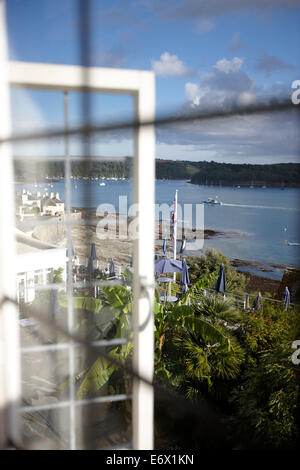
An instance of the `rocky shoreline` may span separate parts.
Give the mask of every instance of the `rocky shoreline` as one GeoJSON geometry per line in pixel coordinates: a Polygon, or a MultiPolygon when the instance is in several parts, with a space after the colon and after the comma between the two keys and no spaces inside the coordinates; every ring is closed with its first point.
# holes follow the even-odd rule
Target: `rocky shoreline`
{"type": "MultiPolygon", "coordinates": [[[[236,268],[236,271],[244,275],[246,280],[245,291],[251,293],[251,292],[260,291],[264,295],[265,293],[269,293],[273,295],[277,293],[281,283],[281,280],[277,279],[273,279],[262,275],[258,275],[254,274],[250,271],[247,271],[247,268],[251,268],[254,264],[253,262],[249,262],[244,260],[240,260],[234,259],[236,260],[231,260],[231,263],[234,268],[236,268]],[[246,268],[242,270],[241,267],[246,268]]],[[[258,270],[261,270],[259,271],[263,272],[263,268],[258,270]]]]}

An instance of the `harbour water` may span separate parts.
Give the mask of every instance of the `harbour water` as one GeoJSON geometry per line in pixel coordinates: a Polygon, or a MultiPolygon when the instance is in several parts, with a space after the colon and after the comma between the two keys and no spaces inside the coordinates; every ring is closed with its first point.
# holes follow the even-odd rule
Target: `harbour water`
{"type": "MultiPolygon", "coordinates": [[[[268,266],[274,264],[281,265],[300,266],[300,246],[289,246],[287,242],[300,242],[300,226],[299,222],[300,210],[300,188],[287,188],[283,190],[279,188],[245,188],[193,185],[186,181],[170,180],[156,180],[156,202],[160,204],[164,203],[172,205],[176,188],[178,192],[178,203],[182,205],[187,204],[198,204],[209,198],[218,198],[222,205],[204,205],[204,228],[219,231],[237,232],[235,237],[216,237],[204,240],[204,249],[212,247],[224,252],[228,257],[264,263],[268,266]]],[[[72,207],[91,207],[96,208],[101,203],[112,204],[119,212],[119,196],[127,196],[129,206],[132,202],[132,180],[94,180],[72,179],[72,207]]],[[[15,185],[18,191],[25,188],[33,192],[46,190],[60,193],[61,200],[65,201],[65,183],[63,179],[57,182],[33,184],[19,183],[15,185]]],[[[272,267],[274,274],[277,268],[272,267]]]]}

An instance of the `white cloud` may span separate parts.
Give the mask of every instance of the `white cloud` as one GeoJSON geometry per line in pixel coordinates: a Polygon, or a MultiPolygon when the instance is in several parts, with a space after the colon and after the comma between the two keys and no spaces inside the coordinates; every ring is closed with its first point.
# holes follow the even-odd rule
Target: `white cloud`
{"type": "Polygon", "coordinates": [[[156,75],[164,77],[175,76],[186,76],[190,75],[194,72],[180,60],[177,55],[172,55],[166,51],[160,56],[160,60],[156,61],[152,60],[152,68],[156,75]]]}
{"type": "Polygon", "coordinates": [[[188,101],[194,104],[195,105],[199,105],[200,101],[200,88],[198,84],[190,82],[187,82],[185,85],[185,95],[188,101]]]}
{"type": "Polygon", "coordinates": [[[257,101],[257,97],[254,93],[245,91],[247,92],[242,92],[238,97],[238,104],[242,106],[247,106],[255,104],[257,101]]]}
{"type": "MultiPolygon", "coordinates": [[[[218,161],[237,163],[276,163],[284,161],[299,161],[299,142],[297,114],[292,112],[282,113],[267,113],[254,115],[241,114],[224,119],[194,120],[167,126],[157,126],[156,131],[159,155],[171,158],[183,158],[189,160],[211,159],[218,161]]],[[[229,110],[236,106],[246,107],[258,103],[269,103],[275,96],[279,101],[287,97],[287,88],[285,84],[276,84],[277,87],[259,88],[253,78],[243,71],[243,59],[235,57],[232,61],[222,57],[207,73],[202,74],[200,82],[186,82],[185,87],[185,94],[187,102],[181,111],[183,116],[195,112],[203,112],[213,110],[229,110]]]]}
{"type": "Polygon", "coordinates": [[[234,57],[231,61],[224,58],[220,60],[216,63],[214,67],[221,71],[225,73],[235,72],[239,70],[243,64],[244,60],[243,58],[234,57]]]}
{"type": "Polygon", "coordinates": [[[241,70],[244,60],[243,58],[236,57],[231,60],[224,58],[220,59],[208,72],[202,75],[200,83],[187,82],[185,85],[185,95],[189,106],[194,109],[200,106],[203,109],[217,106],[224,108],[234,105],[246,105],[253,104],[256,99],[256,86],[255,81],[242,70],[241,70]]]}

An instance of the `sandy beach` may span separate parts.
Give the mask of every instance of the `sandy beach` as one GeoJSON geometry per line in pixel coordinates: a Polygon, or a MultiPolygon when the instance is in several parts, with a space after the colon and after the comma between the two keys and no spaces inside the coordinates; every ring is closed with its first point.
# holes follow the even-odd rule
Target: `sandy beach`
{"type": "MultiPolygon", "coordinates": [[[[123,266],[127,265],[130,261],[132,250],[133,242],[126,234],[126,228],[133,220],[133,218],[121,216],[119,214],[111,215],[106,219],[110,223],[100,231],[106,238],[100,238],[97,227],[104,222],[103,215],[97,217],[95,211],[84,210],[81,208],[72,208],[77,211],[81,211],[81,219],[80,224],[72,226],[72,240],[76,253],[79,257],[83,256],[88,257],[90,253],[90,249],[91,243],[95,243],[97,255],[99,262],[108,263],[112,258],[123,266]],[[122,237],[119,236],[122,231],[122,237]]],[[[210,230],[204,230],[186,229],[182,230],[178,226],[178,243],[180,243],[184,234],[188,242],[197,239],[206,239],[218,237],[230,238],[241,236],[236,232],[226,232],[210,230]]],[[[155,250],[157,254],[162,254],[162,243],[165,232],[165,224],[157,219],[155,227],[155,250]]],[[[167,255],[171,256],[172,252],[171,229],[167,235],[167,255]],[[171,251],[168,252],[169,247],[171,251]]]]}
{"type": "MultiPolygon", "coordinates": [[[[133,241],[126,234],[125,227],[134,219],[117,215],[110,215],[110,225],[102,228],[100,232],[105,234],[105,239],[98,237],[97,228],[100,221],[104,222],[104,215],[97,216],[95,210],[90,210],[78,207],[73,207],[73,213],[76,217],[72,226],[71,235],[75,253],[79,259],[79,264],[87,264],[91,249],[91,244],[95,243],[99,269],[105,269],[113,258],[118,270],[123,271],[124,267],[130,264],[133,248],[133,241]],[[122,238],[118,235],[121,226],[122,238]]],[[[261,262],[238,259],[231,259],[232,267],[246,276],[246,292],[259,291],[263,292],[276,293],[280,284],[282,275],[286,269],[285,265],[271,264],[265,264],[261,262]]],[[[45,242],[67,246],[66,233],[64,224],[55,225],[36,226],[32,219],[32,229],[35,237],[45,242]]],[[[196,238],[201,239],[226,238],[239,238],[241,233],[232,231],[197,230],[186,229],[183,231],[178,229],[178,250],[184,233],[188,242],[196,238]]],[[[157,219],[155,229],[155,251],[158,255],[162,255],[162,244],[166,228],[166,224],[157,219]]],[[[167,237],[167,256],[173,256],[171,234],[171,229],[167,237]]],[[[186,256],[193,256],[193,252],[187,252],[186,256]]],[[[21,230],[25,228],[20,225],[21,230]]],[[[52,218],[54,222],[57,218],[52,218]]]]}
{"type": "MultiPolygon", "coordinates": [[[[101,268],[106,267],[112,258],[122,268],[126,266],[130,263],[132,253],[133,243],[129,238],[122,238],[114,237],[114,231],[108,227],[106,231],[107,239],[99,239],[96,227],[102,217],[97,217],[95,211],[91,211],[80,208],[76,208],[77,211],[81,211],[81,224],[73,226],[72,231],[72,239],[75,250],[80,259],[87,258],[90,254],[90,249],[91,243],[95,243],[97,256],[101,268]]],[[[263,275],[266,270],[263,263],[238,259],[231,260],[233,268],[245,275],[246,279],[246,291],[250,292],[258,290],[262,292],[276,293],[280,284],[280,279],[273,279],[267,274],[263,275]],[[259,275],[253,274],[250,268],[255,268],[260,271],[259,275]],[[246,271],[248,267],[250,271],[246,271]]],[[[188,242],[196,238],[210,239],[211,238],[239,238],[240,234],[237,232],[231,232],[208,230],[198,230],[186,229],[183,231],[179,231],[178,241],[180,242],[183,232],[188,242]]],[[[156,221],[155,234],[155,250],[157,254],[162,254],[163,226],[161,221],[156,221]]],[[[121,217],[118,214],[110,216],[113,227],[115,223],[118,235],[119,224],[130,223],[133,219],[121,217]]],[[[172,257],[172,243],[169,238],[167,245],[171,250],[166,254],[172,257]]],[[[285,266],[274,265],[274,269],[281,269],[284,273],[285,266]]]]}

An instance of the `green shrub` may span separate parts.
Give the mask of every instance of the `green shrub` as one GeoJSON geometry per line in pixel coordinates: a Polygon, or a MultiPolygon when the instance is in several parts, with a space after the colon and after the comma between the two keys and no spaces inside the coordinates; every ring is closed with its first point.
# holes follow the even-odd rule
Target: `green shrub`
{"type": "MultiPolygon", "coordinates": [[[[225,289],[229,292],[242,293],[245,288],[245,277],[243,274],[239,273],[232,268],[230,261],[224,254],[214,249],[209,249],[199,257],[188,257],[186,260],[190,268],[189,270],[190,282],[195,283],[200,279],[214,273],[217,277],[219,271],[220,265],[224,263],[225,269],[227,285],[225,289]]],[[[215,280],[210,284],[205,287],[210,288],[215,286],[215,280]]]]}

